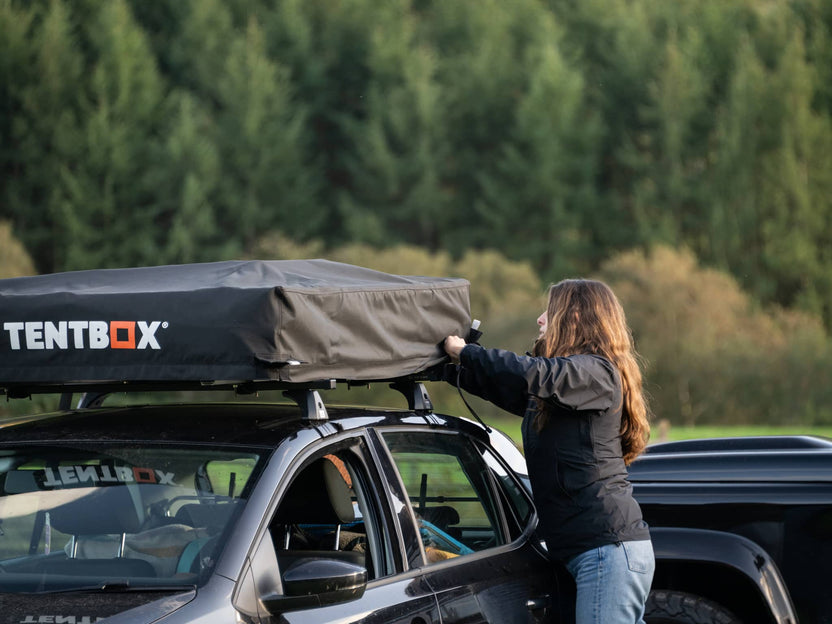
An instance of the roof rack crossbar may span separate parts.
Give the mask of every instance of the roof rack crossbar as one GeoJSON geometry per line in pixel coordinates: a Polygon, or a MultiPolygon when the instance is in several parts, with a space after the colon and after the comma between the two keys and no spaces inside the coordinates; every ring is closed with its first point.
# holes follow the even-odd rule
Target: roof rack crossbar
{"type": "Polygon", "coordinates": [[[101,407],[104,401],[110,393],[104,392],[89,391],[82,393],[76,406],[76,409],[83,409],[101,407]]]}
{"type": "Polygon", "coordinates": [[[63,392],[60,396],[58,408],[59,410],[64,411],[71,409],[72,396],[74,395],[70,392],[63,392]]]}
{"type": "Polygon", "coordinates": [[[148,392],[165,391],[234,391],[240,394],[246,394],[272,390],[316,389],[334,389],[337,381],[333,379],[325,379],[303,382],[291,382],[268,379],[257,379],[255,380],[189,380],[171,381],[135,380],[49,382],[26,384],[7,384],[0,382],[0,396],[5,395],[8,399],[27,398],[34,394],[66,394],[91,392],[98,393],[148,392]]]}

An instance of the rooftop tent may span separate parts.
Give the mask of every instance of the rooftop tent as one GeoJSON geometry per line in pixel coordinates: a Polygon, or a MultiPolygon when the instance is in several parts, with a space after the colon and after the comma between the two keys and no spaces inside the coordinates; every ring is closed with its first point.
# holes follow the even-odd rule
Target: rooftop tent
{"type": "Polygon", "coordinates": [[[90,385],[125,381],[156,382],[278,381],[303,383],[327,379],[362,381],[399,378],[419,373],[444,360],[441,342],[447,334],[466,335],[471,323],[467,280],[393,275],[351,265],[322,260],[285,261],[241,261],[72,272],[0,280],[0,391],[60,384],[90,385]]]}

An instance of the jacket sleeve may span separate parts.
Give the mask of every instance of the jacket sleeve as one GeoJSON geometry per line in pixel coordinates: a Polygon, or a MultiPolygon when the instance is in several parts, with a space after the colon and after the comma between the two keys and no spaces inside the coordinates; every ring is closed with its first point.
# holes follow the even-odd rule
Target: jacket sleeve
{"type": "MultiPolygon", "coordinates": [[[[451,384],[492,403],[498,407],[518,416],[523,416],[527,407],[529,397],[522,388],[508,384],[496,383],[485,374],[483,370],[475,366],[467,366],[462,363],[458,365],[447,365],[444,370],[443,375],[444,380],[451,384]]],[[[462,350],[464,351],[476,348],[482,350],[482,346],[468,345],[462,350]]]]}
{"type": "Polygon", "coordinates": [[[515,414],[523,415],[529,396],[534,396],[562,407],[574,410],[604,410],[610,408],[617,394],[618,376],[613,365],[604,358],[592,355],[580,355],[552,358],[520,356],[512,352],[498,349],[487,349],[474,345],[467,345],[459,355],[462,368],[460,379],[461,387],[515,414]]]}

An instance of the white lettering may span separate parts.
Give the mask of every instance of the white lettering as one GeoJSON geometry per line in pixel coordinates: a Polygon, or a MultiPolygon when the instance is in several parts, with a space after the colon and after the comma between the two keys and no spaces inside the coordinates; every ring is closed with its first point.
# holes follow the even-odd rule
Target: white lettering
{"type": "Polygon", "coordinates": [[[57,326],[52,322],[47,321],[44,325],[44,340],[46,349],[52,349],[56,347],[60,349],[67,349],[68,344],[67,339],[67,323],[64,321],[60,321],[57,326]]]}
{"type": "Polygon", "coordinates": [[[72,484],[78,482],[74,466],[62,466],[58,468],[58,470],[61,480],[63,484],[72,484]]]}
{"type": "Polygon", "coordinates": [[[23,620],[20,620],[19,624],[93,624],[105,619],[101,617],[85,615],[86,616],[64,615],[26,615],[23,620]]]}
{"type": "Polygon", "coordinates": [[[88,321],[69,321],[68,326],[73,332],[73,344],[76,349],[83,349],[85,345],[84,340],[84,335],[83,330],[88,328],[88,321]]]}
{"type": "Polygon", "coordinates": [[[44,473],[46,477],[44,481],[44,486],[51,487],[57,487],[62,485],[61,481],[55,478],[54,474],[51,468],[45,466],[44,473]]]}
{"type": "Polygon", "coordinates": [[[77,465],[73,466],[61,466],[56,469],[44,466],[42,487],[53,488],[89,483],[95,484],[102,483],[148,483],[172,486],[176,486],[174,473],[152,468],[119,466],[112,467],[105,465],[77,465]]]}
{"type": "Polygon", "coordinates": [[[158,480],[159,485],[176,485],[173,481],[174,473],[169,473],[159,470],[155,470],[158,480]]]}
{"type": "Polygon", "coordinates": [[[116,466],[115,469],[118,480],[122,482],[133,482],[133,472],[130,468],[123,466],[116,466]]]}
{"type": "Polygon", "coordinates": [[[20,350],[20,337],[19,333],[24,329],[24,323],[20,322],[5,322],[3,326],[4,330],[9,332],[10,345],[12,350],[20,350]]]}
{"type": "Polygon", "coordinates": [[[152,349],[157,350],[162,349],[155,337],[155,333],[161,324],[161,321],[155,321],[149,324],[143,321],[138,321],[137,325],[142,334],[142,336],[137,346],[137,349],[145,349],[148,345],[152,349]]]}
{"type": "Polygon", "coordinates": [[[112,474],[109,466],[103,465],[105,466],[101,466],[101,481],[108,482],[116,482],[118,481],[117,477],[112,474]]]}
{"type": "Polygon", "coordinates": [[[89,321],[89,343],[91,349],[103,349],[109,346],[109,335],[108,333],[109,327],[108,323],[101,321],[89,321]]]}
{"type": "Polygon", "coordinates": [[[45,321],[3,322],[3,329],[8,335],[10,348],[15,351],[23,349],[36,350],[65,350],[70,348],[81,349],[105,349],[109,347],[116,349],[145,349],[162,350],[156,334],[160,328],[167,329],[169,323],[160,321],[90,321],[72,320],[74,321],[45,321]],[[134,345],[133,328],[135,324],[141,334],[138,343],[134,345]],[[127,329],[127,334],[120,339],[116,333],[111,337],[110,332],[116,332],[127,329]]]}
{"type": "Polygon", "coordinates": [[[99,478],[95,466],[77,466],[76,470],[78,481],[82,483],[87,481],[98,482],[99,478]]]}
{"type": "Polygon", "coordinates": [[[27,349],[34,350],[41,350],[45,348],[42,340],[43,324],[42,322],[25,322],[25,332],[27,349]]]}

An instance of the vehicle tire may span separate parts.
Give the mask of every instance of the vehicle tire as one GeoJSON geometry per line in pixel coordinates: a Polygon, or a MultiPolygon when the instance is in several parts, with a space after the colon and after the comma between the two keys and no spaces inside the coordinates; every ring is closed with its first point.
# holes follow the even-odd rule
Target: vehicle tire
{"type": "Polygon", "coordinates": [[[647,624],[742,624],[741,620],[728,610],[719,604],[700,596],[688,593],[670,590],[655,590],[650,593],[646,603],[645,615],[644,619],[647,624]]]}

